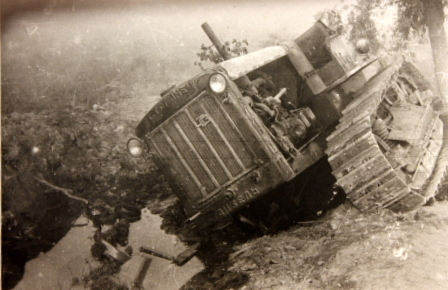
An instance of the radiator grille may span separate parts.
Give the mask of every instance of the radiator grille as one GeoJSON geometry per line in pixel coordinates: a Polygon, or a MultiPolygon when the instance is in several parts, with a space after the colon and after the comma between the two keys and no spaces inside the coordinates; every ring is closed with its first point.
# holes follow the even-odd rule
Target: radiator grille
{"type": "Polygon", "coordinates": [[[215,96],[204,93],[163,124],[152,133],[151,142],[162,158],[167,162],[172,173],[187,191],[190,198],[199,199],[205,198],[226,184],[231,182],[255,167],[255,155],[250,147],[256,139],[247,127],[240,124],[239,118],[245,118],[232,107],[224,108],[215,96]]]}

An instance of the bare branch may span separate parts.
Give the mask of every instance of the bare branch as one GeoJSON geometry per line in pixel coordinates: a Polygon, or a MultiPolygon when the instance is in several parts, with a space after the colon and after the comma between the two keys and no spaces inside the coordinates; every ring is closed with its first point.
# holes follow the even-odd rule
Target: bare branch
{"type": "Polygon", "coordinates": [[[88,204],[88,200],[80,197],[75,196],[72,194],[72,190],[59,187],[50,183],[44,179],[42,178],[35,177],[35,179],[39,182],[52,188],[63,193],[63,194],[72,199],[73,199],[84,202],[86,204],[88,204]]]}

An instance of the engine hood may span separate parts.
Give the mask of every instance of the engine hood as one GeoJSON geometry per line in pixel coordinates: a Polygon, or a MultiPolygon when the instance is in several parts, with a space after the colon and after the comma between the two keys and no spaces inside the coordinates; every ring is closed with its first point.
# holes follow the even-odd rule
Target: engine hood
{"type": "Polygon", "coordinates": [[[252,71],[268,63],[287,55],[288,51],[286,47],[282,46],[271,46],[251,53],[227,60],[218,64],[218,66],[224,68],[227,72],[230,78],[233,80],[237,79],[242,76],[247,74],[252,71]]]}
{"type": "Polygon", "coordinates": [[[162,98],[146,115],[137,126],[136,130],[136,134],[139,138],[143,137],[184,106],[206,88],[207,82],[211,74],[225,70],[229,78],[234,80],[266,64],[286,55],[288,51],[284,46],[272,46],[238,57],[219,63],[216,67],[209,69],[185,82],[182,83],[169,90],[162,98]]]}

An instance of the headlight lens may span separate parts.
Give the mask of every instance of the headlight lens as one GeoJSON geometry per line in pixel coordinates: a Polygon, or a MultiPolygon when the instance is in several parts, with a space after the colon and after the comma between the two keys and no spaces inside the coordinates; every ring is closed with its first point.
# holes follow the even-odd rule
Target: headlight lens
{"type": "Polygon", "coordinates": [[[218,73],[211,75],[209,82],[209,86],[212,91],[216,93],[220,93],[224,92],[227,86],[227,83],[225,78],[222,74],[218,73]]]}
{"type": "Polygon", "coordinates": [[[138,139],[132,138],[134,139],[130,139],[127,144],[127,148],[132,157],[133,157],[137,158],[142,156],[144,149],[144,145],[142,141],[138,139]]]}
{"type": "Polygon", "coordinates": [[[359,40],[358,40],[355,46],[356,51],[361,54],[364,55],[368,53],[370,49],[370,45],[368,40],[366,39],[361,39],[359,40]]]}

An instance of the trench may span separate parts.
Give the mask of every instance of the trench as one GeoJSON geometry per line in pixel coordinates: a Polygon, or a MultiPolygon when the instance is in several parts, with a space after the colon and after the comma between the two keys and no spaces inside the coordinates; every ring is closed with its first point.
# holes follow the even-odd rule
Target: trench
{"type": "MultiPolygon", "coordinates": [[[[49,251],[41,254],[26,264],[24,276],[14,289],[18,290],[35,289],[71,289],[75,286],[73,282],[81,279],[83,274],[91,267],[95,267],[97,262],[93,260],[90,251],[93,235],[96,230],[86,217],[81,216],[74,223],[80,225],[89,223],[81,227],[74,227],[49,251]]],[[[134,255],[150,257],[144,254],[140,254],[138,250],[140,246],[143,246],[173,255],[180,253],[187,248],[175,236],[167,234],[159,228],[163,220],[158,216],[150,213],[148,209],[143,209],[140,221],[130,224],[129,245],[134,249],[134,255]]],[[[156,257],[151,257],[152,261],[144,279],[143,288],[148,289],[173,290],[178,289],[193,276],[204,268],[202,264],[197,258],[193,258],[184,267],[178,267],[170,262],[156,257]]],[[[73,289],[85,289],[76,287],[73,289]]]]}
{"type": "Polygon", "coordinates": [[[32,193],[39,200],[45,200],[46,206],[42,215],[42,209],[37,202],[35,207],[28,207],[26,211],[20,211],[21,221],[30,223],[30,227],[26,227],[16,232],[13,225],[4,225],[9,221],[3,218],[2,225],[2,285],[3,289],[11,289],[22,279],[25,269],[25,264],[29,261],[34,259],[42,253],[50,251],[72,228],[74,221],[80,216],[82,209],[79,203],[56,194],[51,197],[42,192],[32,193]]]}
{"type": "MultiPolygon", "coordinates": [[[[4,250],[4,276],[6,268],[10,275],[4,289],[71,289],[76,281],[80,281],[88,268],[97,263],[92,257],[90,251],[95,230],[92,223],[84,215],[80,217],[82,210],[78,203],[61,197],[60,204],[55,213],[57,223],[43,221],[44,225],[52,224],[51,228],[41,232],[51,234],[51,238],[42,244],[23,244],[21,249],[4,250]],[[18,282],[17,286],[12,285],[14,281],[18,282]]],[[[235,245],[240,245],[264,234],[244,226],[229,227],[223,231],[215,231],[200,248],[196,257],[182,267],[178,267],[168,261],[155,257],[151,257],[152,261],[143,284],[146,289],[230,289],[244,284],[247,280],[246,276],[227,272],[227,260],[235,245]]],[[[285,230],[301,221],[314,220],[324,215],[325,211],[340,204],[344,200],[339,195],[335,198],[333,190],[334,179],[331,175],[331,168],[325,160],[317,163],[290,183],[283,186],[274,191],[267,197],[282,196],[275,200],[288,211],[294,212],[290,219],[285,221],[269,235],[285,230]],[[301,202],[299,208],[287,208],[288,195],[300,196],[301,202]]],[[[129,242],[135,255],[140,247],[145,246],[174,256],[186,249],[186,245],[176,236],[178,224],[151,212],[148,208],[143,208],[140,221],[130,223],[129,242]]],[[[155,204],[160,204],[157,195],[149,195],[148,207],[157,212],[155,204]]],[[[266,200],[261,199],[254,207],[258,213],[262,212],[266,200]]],[[[170,219],[179,218],[175,210],[170,219]]],[[[7,247],[9,243],[4,243],[3,248],[7,247]]]]}

